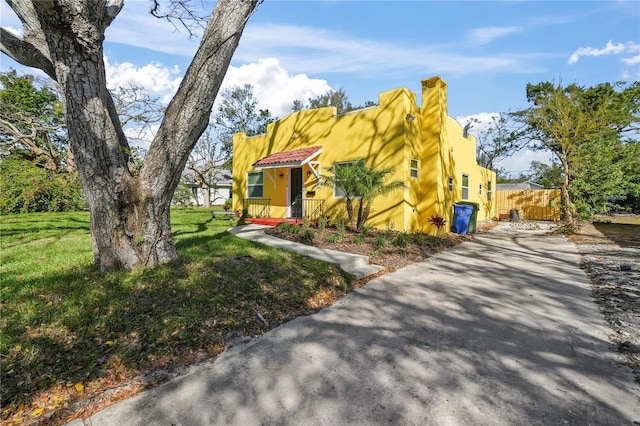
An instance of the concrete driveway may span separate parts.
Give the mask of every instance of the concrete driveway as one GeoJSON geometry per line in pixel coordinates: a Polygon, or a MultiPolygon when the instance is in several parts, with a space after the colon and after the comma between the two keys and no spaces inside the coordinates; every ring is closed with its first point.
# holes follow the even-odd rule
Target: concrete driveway
{"type": "Polygon", "coordinates": [[[299,318],[252,341],[225,352],[213,363],[196,366],[186,375],[117,404],[84,421],[90,425],[254,425],[265,424],[314,425],[631,425],[640,423],[640,388],[607,339],[608,330],[590,295],[589,281],[579,266],[579,257],[575,246],[562,237],[550,237],[498,229],[422,262],[376,279],[333,306],[309,317],[299,318]]]}

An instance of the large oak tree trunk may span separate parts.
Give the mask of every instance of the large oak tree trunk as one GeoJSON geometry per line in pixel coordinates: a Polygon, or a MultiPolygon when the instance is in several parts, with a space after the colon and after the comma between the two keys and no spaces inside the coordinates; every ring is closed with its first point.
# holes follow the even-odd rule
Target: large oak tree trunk
{"type": "Polygon", "coordinates": [[[107,90],[102,47],[105,29],[116,16],[104,1],[85,0],[33,1],[11,1],[9,3],[25,25],[25,37],[20,43],[11,38],[12,45],[2,43],[2,51],[30,66],[37,64],[59,83],[65,106],[67,127],[76,165],[83,185],[91,216],[91,232],[95,262],[103,270],[157,265],[178,258],[170,228],[170,204],[189,154],[208,123],[210,111],[247,19],[256,7],[258,1],[219,0],[205,30],[201,44],[175,96],[167,108],[164,119],[152,143],[138,175],[133,175],[128,168],[129,145],[123,132],[111,96],[107,90]]]}
{"type": "Polygon", "coordinates": [[[569,190],[570,179],[569,172],[569,164],[567,159],[567,155],[563,153],[561,157],[561,161],[563,168],[563,173],[564,177],[562,186],[561,191],[561,211],[565,224],[570,224],[574,221],[572,205],[571,204],[569,190]]]}

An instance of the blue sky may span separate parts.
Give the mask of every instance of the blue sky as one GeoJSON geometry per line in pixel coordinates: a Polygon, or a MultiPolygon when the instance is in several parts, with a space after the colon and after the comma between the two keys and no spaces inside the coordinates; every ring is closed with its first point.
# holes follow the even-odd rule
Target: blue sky
{"type": "MultiPolygon", "coordinates": [[[[378,93],[398,87],[407,87],[420,96],[420,80],[438,74],[449,84],[449,114],[460,121],[526,107],[525,88],[527,83],[551,81],[589,86],[604,82],[640,80],[640,2],[636,1],[316,1],[282,1],[266,0],[248,23],[226,79],[226,86],[251,83],[262,107],[269,108],[276,117],[288,114],[293,100],[317,96],[329,89],[343,88],[354,105],[377,100],[378,93]]],[[[105,55],[108,61],[107,73],[110,86],[132,83],[143,84],[153,94],[167,100],[175,90],[197,46],[197,40],[189,39],[186,32],[148,14],[149,1],[125,0],[125,7],[106,34],[105,55]]],[[[510,170],[525,170],[532,159],[546,161],[548,154],[524,152],[500,165],[510,170]]],[[[2,2],[2,25],[19,29],[19,22],[2,2]]],[[[23,69],[2,55],[0,67],[5,72],[9,67],[23,69]]],[[[206,0],[203,7],[211,9],[214,3],[206,0]]]]}

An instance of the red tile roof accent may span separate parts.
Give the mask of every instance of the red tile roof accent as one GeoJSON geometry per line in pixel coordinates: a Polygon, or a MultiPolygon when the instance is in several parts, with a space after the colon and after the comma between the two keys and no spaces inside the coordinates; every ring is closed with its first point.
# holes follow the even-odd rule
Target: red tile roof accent
{"type": "Polygon", "coordinates": [[[321,149],[321,146],[314,146],[306,148],[275,153],[261,159],[252,165],[255,167],[284,163],[292,163],[301,162],[311,157],[321,149]]]}

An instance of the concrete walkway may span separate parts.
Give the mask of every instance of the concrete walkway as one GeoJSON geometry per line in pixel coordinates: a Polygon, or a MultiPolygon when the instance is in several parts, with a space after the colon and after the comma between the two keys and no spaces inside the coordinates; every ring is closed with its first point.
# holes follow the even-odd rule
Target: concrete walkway
{"type": "Polygon", "coordinates": [[[575,245],[561,237],[549,237],[499,228],[429,259],[375,279],[333,306],[311,316],[298,318],[256,339],[223,353],[214,363],[196,366],[186,375],[110,407],[84,421],[94,425],[379,425],[632,425],[640,420],[640,388],[607,339],[608,330],[590,295],[588,279],[579,266],[579,257],[575,245]]]}
{"type": "Polygon", "coordinates": [[[383,267],[369,263],[369,258],[365,256],[324,249],[285,240],[268,235],[262,231],[270,226],[252,224],[231,228],[229,232],[241,238],[247,239],[283,249],[300,253],[316,259],[331,263],[338,264],[340,268],[359,279],[376,273],[382,270],[383,267]]]}

